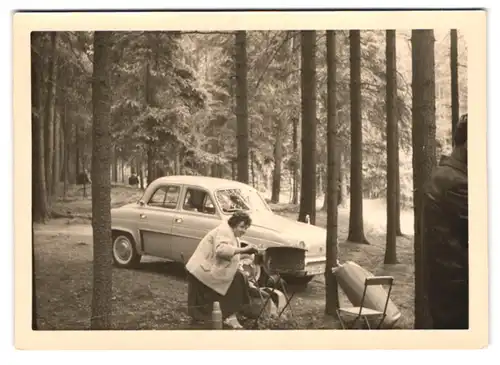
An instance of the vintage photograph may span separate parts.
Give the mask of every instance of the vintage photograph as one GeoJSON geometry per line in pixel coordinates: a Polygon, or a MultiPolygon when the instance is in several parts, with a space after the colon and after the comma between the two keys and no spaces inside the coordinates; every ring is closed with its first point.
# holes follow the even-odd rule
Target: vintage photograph
{"type": "Polygon", "coordinates": [[[391,29],[382,25],[378,28],[275,29],[145,30],[39,30],[30,32],[32,227],[32,327],[33,331],[146,330],[411,330],[470,330],[469,278],[468,113],[470,40],[460,27],[391,29]]]}

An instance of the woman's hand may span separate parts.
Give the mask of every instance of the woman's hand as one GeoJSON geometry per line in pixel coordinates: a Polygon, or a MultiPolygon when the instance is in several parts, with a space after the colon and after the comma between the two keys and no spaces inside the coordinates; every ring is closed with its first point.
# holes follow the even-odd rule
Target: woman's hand
{"type": "Polygon", "coordinates": [[[249,255],[258,253],[258,249],[254,246],[249,244],[247,246],[239,248],[236,250],[236,254],[249,254],[249,255]]]}
{"type": "Polygon", "coordinates": [[[250,244],[242,248],[242,253],[249,254],[249,255],[258,253],[259,252],[257,248],[253,245],[250,245],[250,244]]]}

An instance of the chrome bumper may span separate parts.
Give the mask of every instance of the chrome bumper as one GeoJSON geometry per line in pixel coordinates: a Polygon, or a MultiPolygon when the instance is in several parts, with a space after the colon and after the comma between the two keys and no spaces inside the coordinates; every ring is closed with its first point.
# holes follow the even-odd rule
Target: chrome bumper
{"type": "Polygon", "coordinates": [[[326,257],[317,257],[307,258],[306,256],[305,265],[305,276],[323,275],[325,271],[326,263],[326,257]]]}

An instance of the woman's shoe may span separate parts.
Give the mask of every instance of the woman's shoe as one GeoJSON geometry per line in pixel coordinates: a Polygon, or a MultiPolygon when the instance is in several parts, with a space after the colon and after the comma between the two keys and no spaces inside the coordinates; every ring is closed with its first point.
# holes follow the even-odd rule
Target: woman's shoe
{"type": "Polygon", "coordinates": [[[230,316],[224,320],[224,325],[225,325],[232,329],[243,329],[243,327],[239,322],[235,315],[232,315],[230,316]]]}

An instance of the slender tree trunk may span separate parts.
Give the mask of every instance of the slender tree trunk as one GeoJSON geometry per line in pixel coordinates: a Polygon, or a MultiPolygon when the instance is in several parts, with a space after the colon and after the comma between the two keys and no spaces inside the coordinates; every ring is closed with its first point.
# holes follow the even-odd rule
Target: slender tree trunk
{"type": "Polygon", "coordinates": [[[41,89],[43,84],[42,75],[43,65],[41,55],[41,49],[40,45],[42,36],[40,32],[31,32],[31,39],[32,46],[31,51],[31,77],[32,83],[31,94],[32,112],[31,110],[32,120],[32,164],[33,168],[32,181],[32,186],[33,204],[32,211],[33,221],[38,222],[45,222],[49,217],[49,212],[47,200],[47,194],[45,172],[44,120],[42,116],[41,93],[41,89]]]}
{"type": "MultiPolygon", "coordinates": [[[[299,118],[294,115],[291,116],[292,122],[292,138],[293,152],[294,160],[292,168],[292,204],[297,205],[299,200],[298,201],[299,191],[299,168],[300,164],[299,159],[300,155],[299,150],[299,135],[298,131],[299,127],[299,118]]],[[[292,60],[291,65],[294,69],[298,68],[299,63],[297,60],[301,58],[296,56],[298,54],[292,51],[296,48],[296,44],[298,43],[298,39],[297,35],[294,35],[291,40],[291,54],[292,60]]]]}
{"type": "Polygon", "coordinates": [[[274,151],[274,164],[272,184],[272,192],[271,203],[279,203],[279,201],[281,190],[281,175],[282,169],[283,147],[282,143],[283,135],[283,131],[284,125],[282,118],[275,118],[276,128],[276,133],[274,151]]]}
{"type": "Polygon", "coordinates": [[[46,85],[47,89],[45,104],[45,174],[46,176],[48,196],[51,197],[53,193],[53,185],[52,180],[54,145],[54,115],[55,109],[56,73],[56,32],[50,32],[51,48],[49,66],[46,85]]]}
{"type": "Polygon", "coordinates": [[[155,180],[155,176],[153,158],[154,158],[153,153],[153,149],[151,145],[148,145],[147,148],[147,185],[148,185],[153,181],[155,180]]]}
{"type": "Polygon", "coordinates": [[[293,142],[292,140],[293,148],[293,153],[294,159],[292,169],[293,188],[292,197],[292,204],[298,204],[298,184],[299,176],[298,172],[299,162],[298,139],[298,125],[299,119],[296,117],[292,117],[292,127],[293,129],[292,134],[293,142]]]}
{"type": "Polygon", "coordinates": [[[58,117],[58,127],[59,143],[57,144],[58,156],[58,160],[53,163],[58,165],[57,174],[57,182],[58,184],[64,181],[64,170],[65,148],[65,139],[64,116],[65,86],[66,82],[65,77],[65,68],[62,62],[58,67],[58,75],[57,77],[58,85],[56,94],[57,96],[56,108],[58,117]]]}
{"type": "Polygon", "coordinates": [[[80,176],[81,168],[81,161],[80,140],[80,136],[79,125],[75,124],[75,149],[76,147],[75,156],[75,175],[77,181],[79,174],[80,176]]]}
{"type": "Polygon", "coordinates": [[[124,160],[121,160],[121,182],[124,183],[125,183],[125,179],[124,166],[124,160]]]}
{"type": "Polygon", "coordinates": [[[139,178],[140,186],[141,189],[144,190],[144,178],[143,167],[142,154],[140,158],[139,157],[138,174],[139,178]]]}
{"type": "Polygon", "coordinates": [[[330,315],[336,315],[336,311],[339,307],[338,286],[336,276],[331,270],[337,266],[338,256],[338,248],[337,244],[338,238],[338,166],[340,162],[337,143],[337,124],[336,111],[337,107],[336,96],[336,36],[335,31],[326,31],[327,75],[328,75],[327,84],[327,185],[325,198],[327,209],[327,229],[326,252],[325,289],[326,298],[325,308],[325,312],[330,315]]]}
{"type": "Polygon", "coordinates": [[[57,197],[59,183],[61,174],[60,165],[60,153],[61,135],[60,131],[61,127],[60,118],[55,112],[54,114],[54,146],[52,178],[52,191],[57,197]]]}
{"type": "Polygon", "coordinates": [[[93,285],[91,330],[111,330],[112,263],[111,246],[111,205],[110,156],[111,135],[110,131],[111,113],[111,90],[109,82],[111,32],[94,32],[94,51],[92,93],[93,116],[92,161],[92,216],[93,238],[93,285]]]}
{"type": "Polygon", "coordinates": [[[59,149],[60,153],[59,158],[60,164],[59,173],[58,178],[59,176],[59,182],[64,182],[64,165],[66,150],[65,131],[64,127],[63,114],[63,107],[60,107],[60,113],[59,111],[60,119],[60,140],[59,149]]]}
{"type": "MultiPolygon", "coordinates": [[[[450,58],[451,80],[451,100],[452,122],[452,135],[454,135],[459,118],[459,99],[458,76],[458,49],[457,30],[453,28],[450,32],[450,58]]],[[[453,144],[453,137],[452,142],[453,144]]]]}
{"type": "MultiPolygon", "coordinates": [[[[154,147],[152,141],[148,141],[147,146],[147,185],[149,186],[150,183],[156,179],[156,174],[154,162],[154,147]]],[[[150,80],[150,64],[148,60],[145,67],[145,72],[144,77],[145,75],[144,83],[145,93],[144,91],[146,105],[152,105],[153,101],[153,93],[152,86],[150,80]]]]}
{"type": "Polygon", "coordinates": [[[351,242],[369,244],[364,234],[363,213],[363,198],[362,175],[362,128],[361,105],[361,62],[360,30],[349,30],[350,46],[350,92],[351,114],[351,170],[349,230],[348,236],[347,240],[351,242]]]}
{"type": "Polygon", "coordinates": [[[31,266],[32,270],[31,274],[32,284],[32,306],[31,321],[32,325],[31,326],[33,331],[38,330],[38,312],[37,308],[38,304],[37,296],[36,279],[37,267],[36,269],[35,251],[33,243],[34,241],[34,231],[33,226],[31,230],[32,234],[31,254],[32,264],[31,266]]]}
{"type": "Polygon", "coordinates": [[[117,152],[117,148],[115,144],[112,149],[112,181],[115,183],[119,182],[118,181],[118,165],[117,152]]]}
{"type": "Polygon", "coordinates": [[[65,150],[63,162],[63,176],[64,186],[63,190],[64,192],[64,196],[66,196],[69,183],[69,163],[70,153],[69,153],[71,146],[71,140],[70,133],[71,131],[69,121],[67,117],[67,102],[65,101],[63,102],[62,117],[62,121],[64,128],[64,140],[65,144],[64,148],[65,150]]]}
{"type": "Polygon", "coordinates": [[[345,157],[343,152],[339,152],[340,154],[339,178],[340,189],[339,196],[339,205],[345,207],[347,206],[348,197],[347,186],[348,179],[347,178],[347,174],[345,173],[346,169],[345,157]]]}
{"type": "Polygon", "coordinates": [[[233,161],[232,164],[232,178],[233,180],[237,180],[237,161],[233,161]]]}
{"type": "Polygon", "coordinates": [[[252,185],[255,189],[256,184],[255,167],[255,163],[254,156],[255,158],[254,151],[252,150],[249,152],[250,156],[250,168],[252,185]]]}
{"type": "Polygon", "coordinates": [[[399,168],[397,164],[398,145],[397,135],[398,124],[396,112],[397,93],[396,52],[396,39],[395,30],[386,30],[386,103],[387,125],[386,129],[387,149],[387,223],[386,246],[384,264],[397,264],[396,242],[397,198],[397,176],[396,172],[399,168]]]}
{"type": "Polygon", "coordinates": [[[316,111],[316,31],[301,31],[301,51],[302,55],[301,76],[302,121],[302,178],[300,200],[299,221],[306,222],[306,216],[309,215],[311,224],[315,224],[316,212],[316,111]]]}
{"type": "Polygon", "coordinates": [[[414,205],[414,222],[415,288],[415,329],[430,328],[430,317],[428,311],[428,300],[426,282],[427,269],[424,265],[425,245],[423,241],[421,216],[424,188],[430,178],[432,170],[436,164],[436,143],[435,139],[436,133],[435,110],[435,81],[434,34],[433,30],[412,30],[412,49],[412,138],[413,156],[412,161],[413,165],[414,205]]]}
{"type": "Polygon", "coordinates": [[[399,126],[396,130],[396,132],[397,138],[396,138],[398,145],[398,151],[396,154],[396,165],[397,167],[395,171],[396,177],[396,218],[395,222],[396,228],[396,235],[399,236],[404,236],[401,229],[401,205],[400,198],[401,194],[400,187],[400,179],[399,156],[399,126]]]}
{"type": "Polygon", "coordinates": [[[237,175],[238,181],[248,184],[249,182],[249,152],[248,139],[249,129],[248,118],[247,85],[247,53],[246,49],[247,45],[247,36],[246,31],[237,31],[235,37],[236,55],[235,53],[236,76],[236,108],[237,130],[237,162],[238,160],[237,175]]]}

